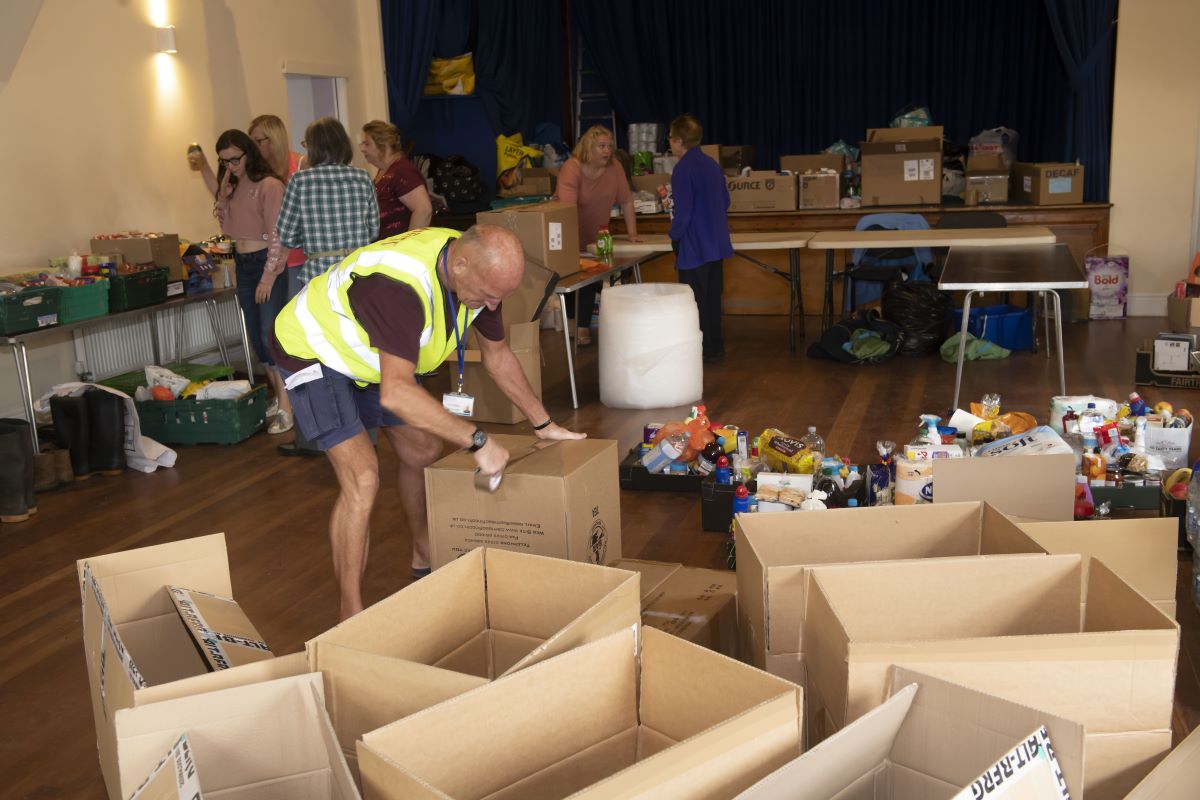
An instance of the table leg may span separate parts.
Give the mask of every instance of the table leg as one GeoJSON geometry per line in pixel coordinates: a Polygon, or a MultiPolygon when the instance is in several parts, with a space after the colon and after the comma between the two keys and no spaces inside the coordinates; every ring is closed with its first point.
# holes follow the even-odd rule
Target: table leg
{"type": "Polygon", "coordinates": [[[833,299],[834,251],[830,248],[826,253],[825,280],[821,330],[823,332],[829,328],[831,324],[831,319],[833,299]]]}
{"type": "Polygon", "coordinates": [[[155,365],[162,366],[163,364],[161,343],[159,334],[158,323],[158,313],[152,312],[145,316],[149,323],[151,336],[152,350],[155,365]]]}
{"type": "Polygon", "coordinates": [[[567,359],[568,373],[571,390],[573,408],[577,409],[578,405],[574,369],[574,361],[572,353],[572,343],[569,331],[566,300],[565,295],[559,293],[558,297],[563,328],[565,348],[567,359]]]}
{"type": "Polygon", "coordinates": [[[253,386],[254,377],[251,351],[244,316],[240,304],[235,302],[235,307],[237,311],[242,345],[244,354],[248,380],[253,386]]]}
{"type": "MultiPolygon", "coordinates": [[[[1054,302],[1054,309],[1056,336],[1056,347],[1058,359],[1058,367],[1060,383],[1060,396],[1066,396],[1064,352],[1062,329],[1062,323],[1061,300],[1057,291],[1049,290],[1054,302]]],[[[1049,347],[1047,347],[1047,353],[1049,353],[1049,347]]]]}
{"type": "Polygon", "coordinates": [[[635,282],[639,284],[642,283],[642,279],[640,269],[641,262],[639,261],[633,265],[633,271],[635,282]]]}
{"type": "Polygon", "coordinates": [[[789,309],[789,344],[792,351],[796,350],[796,333],[793,323],[793,318],[798,324],[798,334],[801,339],[805,338],[803,302],[800,269],[800,256],[798,248],[789,248],[789,257],[790,300],[789,309]]]}
{"type": "MultiPolygon", "coordinates": [[[[1044,321],[1044,329],[1046,337],[1046,358],[1050,359],[1050,321],[1051,305],[1046,302],[1045,294],[1043,291],[1042,296],[1042,306],[1044,321]]],[[[1056,329],[1061,336],[1061,323],[1058,317],[1059,312],[1055,309],[1056,329]]],[[[1058,345],[1061,352],[1061,340],[1058,345]]],[[[1055,298],[1057,299],[1057,295],[1055,292],[1055,298]]]]}
{"type": "Polygon", "coordinates": [[[206,299],[203,304],[208,316],[212,333],[224,366],[229,366],[230,364],[228,353],[219,324],[217,312],[217,304],[216,299],[206,299]]]}
{"type": "Polygon", "coordinates": [[[23,341],[17,340],[11,344],[23,406],[29,425],[29,432],[33,454],[39,452],[29,368],[26,348],[23,341]]]}
{"type": "Polygon", "coordinates": [[[958,344],[958,350],[953,405],[950,409],[951,413],[959,408],[961,381],[965,356],[965,347],[971,302],[973,291],[968,290],[964,295],[962,318],[960,329],[960,338],[958,344]]]}

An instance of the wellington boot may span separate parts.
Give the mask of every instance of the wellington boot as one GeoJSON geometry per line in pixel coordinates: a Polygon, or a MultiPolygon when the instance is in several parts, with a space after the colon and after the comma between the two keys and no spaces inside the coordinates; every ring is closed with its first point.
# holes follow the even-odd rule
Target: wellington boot
{"type": "Polygon", "coordinates": [[[34,492],[43,492],[55,489],[60,485],[56,472],[54,453],[48,452],[40,452],[34,456],[34,492]]]}
{"type": "Polygon", "coordinates": [[[65,486],[70,485],[74,482],[75,478],[71,462],[69,451],[57,448],[52,451],[53,465],[55,476],[58,484],[65,486]]]}
{"type": "Polygon", "coordinates": [[[0,422],[0,522],[7,523],[21,522],[28,519],[31,513],[36,512],[36,504],[31,510],[30,503],[33,480],[31,465],[31,458],[24,454],[32,449],[26,432],[17,426],[0,422]]]}
{"type": "Polygon", "coordinates": [[[125,434],[125,416],[126,410],[124,398],[100,389],[86,391],[83,395],[87,402],[90,432],[89,461],[92,470],[111,476],[120,475],[126,467],[126,456],[124,448],[125,434]]]}
{"type": "Polygon", "coordinates": [[[19,418],[0,418],[0,430],[13,431],[18,435],[21,446],[19,450],[19,456],[23,465],[23,478],[25,490],[25,498],[29,514],[37,513],[37,500],[35,496],[35,468],[34,453],[29,437],[29,424],[26,420],[19,418]]]}
{"type": "Polygon", "coordinates": [[[50,407],[58,445],[69,452],[74,481],[81,481],[90,478],[94,470],[90,462],[90,427],[87,401],[84,397],[56,396],[50,398],[50,407]]]}

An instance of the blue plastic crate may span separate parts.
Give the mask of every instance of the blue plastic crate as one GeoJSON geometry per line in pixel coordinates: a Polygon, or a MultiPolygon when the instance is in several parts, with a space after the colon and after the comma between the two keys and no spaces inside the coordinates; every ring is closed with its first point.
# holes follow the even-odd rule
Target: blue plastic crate
{"type": "MultiPolygon", "coordinates": [[[[968,324],[968,332],[980,339],[984,339],[1007,349],[1016,351],[1033,350],[1033,315],[1031,309],[1010,306],[1002,304],[971,309],[968,324]]],[[[954,331],[959,331],[961,327],[962,312],[960,308],[955,312],[954,331]]]]}

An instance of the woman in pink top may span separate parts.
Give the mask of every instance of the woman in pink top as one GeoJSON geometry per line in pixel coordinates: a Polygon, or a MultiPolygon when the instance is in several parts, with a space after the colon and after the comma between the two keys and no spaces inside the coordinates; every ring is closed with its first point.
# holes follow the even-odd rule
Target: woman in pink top
{"type": "Polygon", "coordinates": [[[247,133],[234,129],[223,132],[215,146],[219,160],[215,209],[223,233],[234,240],[238,299],[245,321],[247,335],[266,373],[279,404],[279,410],[268,429],[268,434],[284,433],[293,427],[292,409],[269,349],[268,342],[275,319],[286,302],[285,282],[264,278],[270,234],[274,230],[282,203],[284,187],[247,133]]]}
{"type": "MultiPolygon", "coordinates": [[[[638,235],[632,195],[624,170],[614,159],[614,138],[612,132],[602,126],[594,126],[583,134],[558,176],[556,198],[563,202],[577,204],[581,248],[595,242],[599,229],[608,227],[613,205],[620,204],[630,241],[642,241],[638,235]]],[[[590,328],[598,285],[593,284],[577,291],[577,304],[579,311],[576,334],[577,345],[583,347],[591,345],[590,328]]]]}
{"type": "MultiPolygon", "coordinates": [[[[263,157],[271,167],[273,172],[286,184],[295,173],[305,167],[303,155],[290,150],[289,138],[285,125],[279,117],[269,114],[255,117],[249,125],[248,132],[263,157]]],[[[288,269],[287,289],[289,298],[298,292],[302,284],[293,277],[297,274],[290,269],[302,266],[307,259],[302,248],[292,248],[289,253],[286,265],[288,269]]]]}

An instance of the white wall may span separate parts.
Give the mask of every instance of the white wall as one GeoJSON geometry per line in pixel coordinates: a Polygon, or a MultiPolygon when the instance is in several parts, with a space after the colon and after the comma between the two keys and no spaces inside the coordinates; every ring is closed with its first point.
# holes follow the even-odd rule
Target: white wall
{"type": "MultiPolygon", "coordinates": [[[[212,146],[222,130],[245,127],[256,114],[273,113],[288,119],[285,72],[346,76],[349,121],[354,125],[387,114],[377,0],[41,0],[1,0],[0,31],[30,30],[6,82],[0,82],[0,165],[4,188],[0,208],[0,274],[45,266],[47,258],[86,250],[92,234],[127,229],[174,231],[188,239],[204,239],[218,231],[200,175],[187,169],[186,144],[200,141],[213,161],[212,146]],[[178,55],[154,53],[154,23],[175,25],[178,55]],[[31,8],[37,11],[31,27],[25,21],[31,8]]],[[[74,355],[67,336],[29,349],[35,394],[74,376],[74,355]]],[[[12,358],[0,352],[0,413],[11,413],[20,407],[12,358]]]]}
{"type": "Polygon", "coordinates": [[[1165,297],[1186,274],[1193,254],[1197,196],[1198,154],[1200,147],[1200,49],[1195,40],[1200,27],[1200,3],[1195,0],[1124,0],[1120,3],[1115,77],[1110,196],[1113,204],[1109,242],[1131,252],[1130,314],[1165,315],[1165,297]]]}

